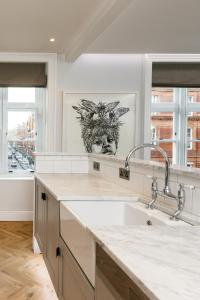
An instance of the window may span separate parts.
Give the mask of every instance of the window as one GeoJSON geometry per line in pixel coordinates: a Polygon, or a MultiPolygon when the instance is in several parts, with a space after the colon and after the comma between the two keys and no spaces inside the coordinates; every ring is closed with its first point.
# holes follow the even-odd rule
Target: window
{"type": "Polygon", "coordinates": [[[151,127],[151,135],[152,133],[151,137],[152,141],[156,142],[156,128],[155,127],[151,127]]]}
{"type": "Polygon", "coordinates": [[[36,89],[34,88],[16,88],[10,87],[12,88],[8,88],[8,102],[21,103],[34,103],[35,101],[35,95],[36,89]]]}
{"type": "Polygon", "coordinates": [[[3,142],[0,149],[2,153],[2,158],[1,167],[2,171],[16,172],[33,171],[34,169],[34,155],[36,150],[40,152],[42,145],[41,141],[44,135],[43,131],[44,113],[45,93],[43,88],[14,88],[0,88],[0,99],[2,110],[2,121],[1,119],[3,142]]]}
{"type": "Polygon", "coordinates": [[[188,103],[193,103],[193,96],[189,95],[188,94],[187,99],[188,103]]]}
{"type": "MultiPolygon", "coordinates": [[[[157,94],[159,98],[164,100],[156,103],[152,101],[151,108],[151,124],[152,128],[156,128],[156,143],[160,146],[167,152],[169,157],[174,164],[187,165],[194,167],[200,167],[200,88],[153,88],[152,89],[152,94],[157,94]]],[[[163,161],[162,157],[155,150],[151,150],[151,159],[158,161],[163,161]]],[[[155,143],[155,140],[152,133],[152,143],[155,143]]]]}
{"type": "Polygon", "coordinates": [[[152,95],[152,103],[156,103],[160,101],[159,100],[158,95],[152,95]]]}
{"type": "Polygon", "coordinates": [[[187,163],[187,167],[193,167],[193,163],[189,162],[187,163]]]}
{"type": "Polygon", "coordinates": [[[191,143],[192,135],[192,128],[187,128],[187,138],[188,142],[187,145],[187,149],[190,150],[192,149],[192,141],[191,143]]]}

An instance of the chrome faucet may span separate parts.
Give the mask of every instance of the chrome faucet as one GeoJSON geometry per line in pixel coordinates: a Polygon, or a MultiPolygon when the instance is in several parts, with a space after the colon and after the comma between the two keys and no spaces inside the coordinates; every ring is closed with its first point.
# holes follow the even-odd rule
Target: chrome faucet
{"type": "Polygon", "coordinates": [[[183,185],[179,185],[178,195],[177,196],[172,193],[170,188],[169,185],[169,168],[170,162],[167,154],[164,149],[156,145],[148,143],[147,143],[136,146],[132,149],[128,154],[125,161],[125,168],[128,172],[130,168],[129,166],[129,162],[130,160],[132,155],[138,150],[146,148],[152,148],[160,152],[160,153],[164,159],[165,163],[165,176],[164,187],[162,191],[159,191],[158,188],[157,182],[157,178],[153,177],[153,180],[151,188],[152,194],[152,198],[151,202],[148,203],[147,208],[149,208],[153,209],[155,205],[154,205],[157,199],[158,195],[172,199],[177,200],[178,205],[178,209],[175,212],[171,217],[171,219],[178,219],[178,217],[182,211],[184,207],[185,199],[185,193],[183,185]]]}

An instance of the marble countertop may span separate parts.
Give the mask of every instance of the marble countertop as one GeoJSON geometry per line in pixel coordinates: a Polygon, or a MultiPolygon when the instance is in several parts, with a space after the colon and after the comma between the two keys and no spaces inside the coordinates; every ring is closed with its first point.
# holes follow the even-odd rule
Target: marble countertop
{"type": "Polygon", "coordinates": [[[200,279],[200,227],[190,226],[180,226],[175,227],[167,226],[129,226],[121,227],[117,226],[93,227],[90,226],[88,229],[102,247],[126,273],[151,299],[153,293],[156,297],[152,299],[169,300],[200,300],[200,286],[198,283],[200,279]]]}
{"type": "MultiPolygon", "coordinates": [[[[134,226],[88,226],[88,229],[95,239],[126,273],[150,298],[155,295],[153,299],[166,300],[200,300],[200,287],[198,283],[200,278],[200,227],[196,226],[148,226],[136,225],[134,226]]],[[[54,196],[58,200],[130,200],[135,198],[131,191],[108,181],[97,176],[86,174],[37,174],[36,172],[35,176],[54,196]]]]}
{"type": "Polygon", "coordinates": [[[36,173],[35,176],[46,188],[56,199],[60,201],[71,200],[134,200],[133,192],[120,186],[116,184],[106,180],[90,174],[46,174],[36,173]]]}

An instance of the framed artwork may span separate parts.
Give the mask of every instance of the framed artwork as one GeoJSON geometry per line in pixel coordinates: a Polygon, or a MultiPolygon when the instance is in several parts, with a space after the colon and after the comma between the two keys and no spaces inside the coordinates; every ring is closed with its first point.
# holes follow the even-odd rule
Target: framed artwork
{"type": "Polygon", "coordinates": [[[136,104],[136,94],[114,93],[63,93],[63,123],[62,146],[63,152],[74,153],[92,152],[101,154],[122,155],[126,154],[134,146],[135,136],[136,104]]]}

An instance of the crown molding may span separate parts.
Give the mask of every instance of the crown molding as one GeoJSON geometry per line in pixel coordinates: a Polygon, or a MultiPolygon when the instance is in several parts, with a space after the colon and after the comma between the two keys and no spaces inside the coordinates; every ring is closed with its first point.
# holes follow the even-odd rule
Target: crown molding
{"type": "Polygon", "coordinates": [[[200,60],[200,54],[163,54],[157,53],[159,54],[154,53],[156,54],[147,54],[145,55],[146,59],[147,59],[153,62],[173,62],[199,62],[200,60]]]}

